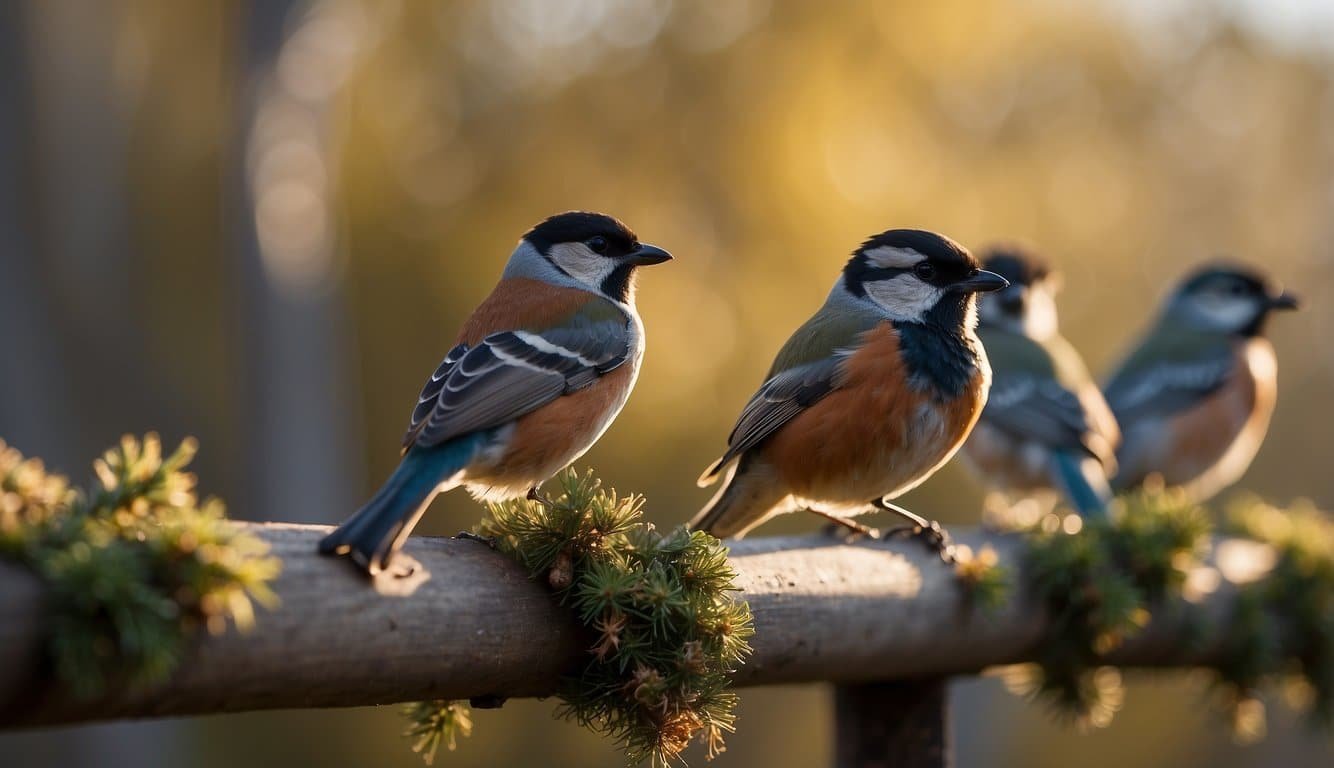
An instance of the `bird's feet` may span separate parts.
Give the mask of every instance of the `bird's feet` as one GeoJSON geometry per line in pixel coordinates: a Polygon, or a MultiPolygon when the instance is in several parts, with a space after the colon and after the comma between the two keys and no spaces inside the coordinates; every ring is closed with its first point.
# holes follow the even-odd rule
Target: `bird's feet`
{"type": "Polygon", "coordinates": [[[920,537],[928,547],[935,551],[946,564],[953,564],[957,561],[956,548],[947,532],[937,521],[931,520],[922,525],[915,523],[898,527],[888,530],[885,534],[886,538],[902,537],[920,537]]]}
{"type": "Polygon", "coordinates": [[[919,537],[948,564],[956,563],[955,547],[947,531],[936,521],[926,519],[893,503],[886,498],[880,498],[871,502],[873,506],[883,511],[891,512],[907,520],[909,524],[887,531],[887,537],[900,536],[908,536],[919,537]]]}
{"type": "Polygon", "coordinates": [[[525,497],[528,500],[537,502],[549,509],[554,507],[554,503],[547,497],[539,491],[537,486],[532,486],[525,497]]]}
{"type": "Polygon", "coordinates": [[[846,542],[851,542],[863,538],[878,540],[882,538],[881,531],[857,522],[851,519],[835,515],[821,510],[807,508],[811,513],[824,518],[831,522],[821,530],[825,535],[833,537],[840,537],[846,542]]]}
{"type": "Polygon", "coordinates": [[[497,541],[495,537],[484,536],[470,532],[465,530],[460,532],[454,536],[455,539],[476,541],[485,544],[494,551],[497,547],[497,541]]]}

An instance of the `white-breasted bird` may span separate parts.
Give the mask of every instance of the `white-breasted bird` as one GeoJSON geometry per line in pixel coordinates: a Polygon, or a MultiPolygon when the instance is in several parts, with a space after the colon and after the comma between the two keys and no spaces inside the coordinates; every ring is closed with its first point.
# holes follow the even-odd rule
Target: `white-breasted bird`
{"type": "Polygon", "coordinates": [[[644,328],[634,304],[636,268],[670,260],[668,252],[642,242],[620,221],[599,213],[569,212],[550,217],[525,234],[511,255],[497,286],[466,321],[454,347],[426,383],[410,417],[400,465],[369,502],[319,543],[321,554],[347,555],[372,575],[386,567],[436,494],[463,485],[476,497],[488,501],[536,495],[536,487],[584,454],[602,435],[622,409],[636,381],[644,350],[644,328]]]}

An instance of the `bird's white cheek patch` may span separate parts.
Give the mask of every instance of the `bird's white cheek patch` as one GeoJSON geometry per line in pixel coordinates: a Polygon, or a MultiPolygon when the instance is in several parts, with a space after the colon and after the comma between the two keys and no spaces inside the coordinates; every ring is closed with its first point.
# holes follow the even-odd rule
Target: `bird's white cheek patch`
{"type": "Polygon", "coordinates": [[[867,295],[895,319],[918,321],[937,303],[943,293],[941,289],[924,282],[912,275],[906,274],[886,280],[868,282],[864,284],[867,295]]]}
{"type": "Polygon", "coordinates": [[[1200,300],[1196,304],[1196,310],[1211,326],[1226,329],[1239,329],[1248,325],[1254,320],[1257,310],[1255,306],[1251,301],[1244,299],[1234,299],[1230,297],[1209,298],[1200,300]]]}
{"type": "Polygon", "coordinates": [[[1057,313],[1054,296],[1048,291],[1040,288],[1030,289],[1023,325],[1025,334],[1032,338],[1039,339],[1045,339],[1055,334],[1058,326],[1057,313]]]}
{"type": "Polygon", "coordinates": [[[548,253],[550,260],[572,277],[595,289],[609,276],[616,266],[613,260],[595,253],[582,243],[562,243],[551,247],[548,253]]]}
{"type": "Polygon", "coordinates": [[[924,260],[924,256],[916,250],[909,248],[899,248],[887,246],[882,246],[865,251],[866,258],[874,266],[884,268],[910,268],[924,260]]]}

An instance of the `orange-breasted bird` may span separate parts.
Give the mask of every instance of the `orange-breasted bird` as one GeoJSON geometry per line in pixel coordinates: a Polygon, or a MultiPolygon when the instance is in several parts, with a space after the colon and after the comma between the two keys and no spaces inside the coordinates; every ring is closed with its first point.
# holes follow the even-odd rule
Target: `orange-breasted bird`
{"type": "Polygon", "coordinates": [[[1188,275],[1170,295],[1155,324],[1109,379],[1103,390],[1125,436],[1118,454],[1120,469],[1113,482],[1118,490],[1139,486],[1150,476],[1159,476],[1166,486],[1182,488],[1193,500],[1204,501],[1240,478],[1253,460],[1266,433],[1276,401],[1277,360],[1272,344],[1262,335],[1271,312],[1298,308],[1298,300],[1255,268],[1218,263],[1205,265],[1188,275]]]}
{"type": "Polygon", "coordinates": [[[636,268],[670,260],[668,252],[642,242],[620,221],[599,213],[569,212],[550,217],[524,235],[510,257],[498,284],[462,327],[456,343],[422,389],[405,434],[401,464],[374,497],[319,544],[321,554],[347,555],[372,575],[386,567],[436,494],[463,485],[477,498],[492,501],[528,495],[538,499],[536,487],[585,453],[602,435],[622,409],[636,381],[644,349],[644,328],[634,304],[636,268]]]}
{"type": "Polygon", "coordinates": [[[806,509],[862,534],[877,533],[849,518],[873,508],[894,511],[912,522],[908,529],[922,534],[948,558],[948,540],[940,526],[888,502],[922,482],[953,456],[974,425],[985,403],[991,374],[984,350],[973,330],[976,324],[975,293],[1006,287],[1006,279],[982,269],[970,251],[939,233],[899,228],[871,237],[854,252],[822,307],[784,344],[760,389],[747,404],[729,438],[727,451],[698,480],[703,487],[725,474],[721,489],[689,525],[721,537],[738,537],[776,515],[806,509]]]}
{"type": "Polygon", "coordinates": [[[988,485],[1000,491],[1028,494],[1057,490],[1083,515],[1104,515],[1112,494],[1109,478],[1116,470],[1115,450],[1121,440],[1116,420],[1078,352],[1059,332],[1055,296],[1060,281],[1042,258],[1026,248],[1007,246],[988,249],[983,258],[983,267],[1010,280],[1009,288],[979,298],[979,333],[992,366],[993,376],[989,399],[979,422],[960,454],[988,485]]]}

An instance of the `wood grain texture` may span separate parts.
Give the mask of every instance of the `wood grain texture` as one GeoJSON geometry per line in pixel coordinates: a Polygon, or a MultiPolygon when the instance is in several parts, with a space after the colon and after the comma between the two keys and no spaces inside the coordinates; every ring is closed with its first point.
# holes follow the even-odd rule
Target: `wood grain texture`
{"type": "MultiPolygon", "coordinates": [[[[74,701],[45,679],[9,673],[0,676],[0,728],[97,720],[280,708],[370,705],[429,698],[505,698],[550,695],[562,673],[587,656],[567,614],[512,561],[475,541],[411,537],[405,552],[421,564],[413,579],[370,583],[343,560],[317,557],[314,545],[329,527],[241,523],[270,542],[285,567],[275,586],[283,604],[274,611],[261,610],[254,631],[203,637],[171,681],[152,690],[115,693],[97,701],[74,701]]],[[[1020,598],[988,611],[974,608],[946,565],[917,541],[843,543],[818,537],[750,539],[732,545],[732,559],[755,616],[754,655],[735,677],[739,685],[815,682],[853,683],[946,676],[1028,659],[1046,627],[1043,615],[1020,598]]],[[[1185,618],[1226,621],[1232,591],[1225,580],[1200,603],[1175,605],[1113,660],[1127,665],[1184,666],[1206,662],[1218,649],[1208,642],[1188,647],[1179,641],[1185,618]]],[[[40,670],[40,590],[32,576],[13,568],[0,568],[0,662],[5,670],[40,670]]],[[[956,530],[956,539],[976,547],[986,539],[1013,568],[1021,542],[1011,537],[956,530]]]]}

